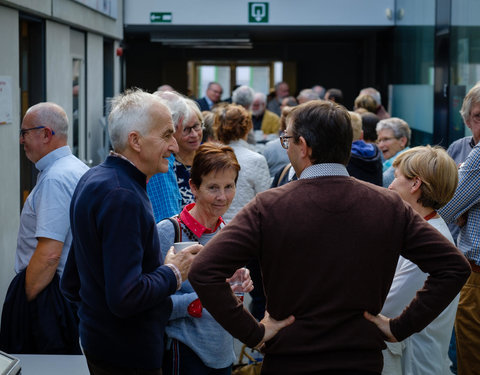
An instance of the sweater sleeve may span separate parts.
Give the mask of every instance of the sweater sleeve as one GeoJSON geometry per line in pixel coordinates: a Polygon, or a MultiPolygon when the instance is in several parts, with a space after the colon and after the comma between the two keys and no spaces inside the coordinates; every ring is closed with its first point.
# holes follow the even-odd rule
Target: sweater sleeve
{"type": "Polygon", "coordinates": [[[401,255],[415,263],[422,271],[429,274],[422,289],[417,292],[415,297],[401,315],[391,320],[390,325],[391,331],[399,342],[412,334],[420,331],[425,327],[445,309],[460,291],[470,274],[470,265],[462,253],[447,239],[418,215],[410,207],[405,205],[403,213],[405,221],[405,234],[403,248],[401,255]]]}
{"type": "MultiPolygon", "coordinates": [[[[146,249],[153,245],[146,240],[150,234],[145,232],[147,226],[142,204],[139,198],[134,192],[124,189],[115,189],[108,194],[102,203],[102,207],[98,215],[102,235],[103,263],[105,282],[105,291],[107,304],[112,312],[120,317],[128,317],[163,303],[176,291],[176,278],[170,267],[160,266],[146,273],[143,268],[143,260],[146,249]]],[[[159,260],[157,264],[162,264],[159,260]]]]}
{"type": "Polygon", "coordinates": [[[243,303],[236,298],[226,280],[239,268],[245,265],[253,257],[257,256],[260,240],[260,233],[258,215],[256,208],[256,199],[254,199],[227,225],[212,239],[208,243],[196,257],[192,265],[189,275],[189,281],[197,293],[203,305],[222,326],[228,332],[249,346],[254,347],[262,340],[264,333],[264,326],[258,323],[252,315],[244,308],[243,303]]]}

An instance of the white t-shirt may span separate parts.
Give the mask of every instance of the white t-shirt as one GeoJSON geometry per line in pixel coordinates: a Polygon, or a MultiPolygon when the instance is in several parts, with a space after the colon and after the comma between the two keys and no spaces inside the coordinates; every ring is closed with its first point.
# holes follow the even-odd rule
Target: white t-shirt
{"type": "MultiPolygon", "coordinates": [[[[387,349],[383,351],[384,357],[384,369],[382,373],[386,375],[397,374],[438,375],[451,374],[449,369],[450,363],[448,356],[448,349],[459,299],[459,294],[444,311],[422,331],[411,336],[400,343],[387,343],[387,349]]],[[[382,310],[381,314],[391,318],[398,316],[412,300],[418,290],[422,288],[428,275],[420,270],[415,264],[400,256],[392,285],[382,310]]],[[[453,239],[447,226],[441,217],[429,220],[429,223],[453,243],[453,239]]]]}

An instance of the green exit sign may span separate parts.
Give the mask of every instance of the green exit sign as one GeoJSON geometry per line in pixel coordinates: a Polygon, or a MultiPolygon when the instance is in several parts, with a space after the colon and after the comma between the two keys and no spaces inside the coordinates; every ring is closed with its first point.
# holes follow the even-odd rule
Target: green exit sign
{"type": "Polygon", "coordinates": [[[172,13],[170,12],[151,12],[150,15],[150,22],[153,23],[171,23],[172,21],[172,13]]]}
{"type": "Polygon", "coordinates": [[[250,2],[248,3],[249,9],[249,23],[268,23],[269,21],[269,6],[268,2],[250,2]]]}

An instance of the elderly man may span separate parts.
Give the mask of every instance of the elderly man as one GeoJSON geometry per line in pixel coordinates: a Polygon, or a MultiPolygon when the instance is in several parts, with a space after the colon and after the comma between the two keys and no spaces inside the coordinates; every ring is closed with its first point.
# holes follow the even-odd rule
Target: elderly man
{"type": "Polygon", "coordinates": [[[278,82],[275,86],[275,96],[268,102],[267,109],[272,112],[279,116],[281,115],[281,107],[282,99],[290,95],[289,92],[289,87],[287,83],[285,82],[278,82]]]}
{"type": "Polygon", "coordinates": [[[233,91],[232,96],[232,103],[240,105],[246,109],[247,111],[251,109],[250,108],[254,99],[254,94],[255,94],[254,90],[250,87],[245,85],[242,85],[233,91]]]}
{"type": "Polygon", "coordinates": [[[109,117],[109,132],[114,150],[105,162],[93,168],[82,177],[72,199],[70,218],[73,236],[73,241],[62,280],[62,289],[68,298],[79,303],[80,332],[81,342],[91,374],[161,374],[164,329],[172,309],[170,295],[179,289],[188,272],[193,257],[200,249],[201,245],[194,245],[175,255],[172,246],[162,263],[158,236],[150,202],[146,192],[146,180],[156,174],[167,171],[169,154],[178,150],[170,112],[159,97],[138,90],[127,92],[114,99],[109,117]]]}
{"type": "Polygon", "coordinates": [[[59,278],[62,274],[72,239],[69,221],[69,209],[71,197],[80,178],[89,168],[73,155],[67,143],[68,119],[64,109],[53,103],[40,103],[30,108],[26,113],[20,129],[20,141],[29,160],[34,163],[39,172],[37,182],[27,199],[21,212],[15,263],[15,270],[17,274],[7,295],[2,323],[1,349],[17,353],[78,353],[78,332],[74,315],[59,290],[59,278]],[[48,308],[57,303],[58,311],[48,308]],[[24,336],[18,336],[18,330],[24,330],[24,336]]]}
{"type": "Polygon", "coordinates": [[[220,84],[216,82],[210,82],[207,87],[206,93],[205,97],[198,99],[197,102],[199,106],[201,111],[210,111],[214,105],[220,102],[221,97],[223,93],[223,90],[220,84]]]}
{"type": "Polygon", "coordinates": [[[282,140],[299,180],[257,195],[205,248],[194,261],[189,277],[203,304],[219,323],[233,335],[252,347],[265,344],[262,374],[381,374],[384,337],[399,341],[422,329],[440,313],[458,293],[470,273],[470,267],[461,253],[435,229],[416,213],[395,192],[349,177],[345,167],[350,155],[352,132],[348,113],[343,107],[331,102],[313,101],[294,108],[287,119],[287,130],[282,140]],[[259,323],[247,313],[231,292],[224,278],[252,257],[259,259],[264,279],[268,315],[259,323]],[[422,290],[400,316],[389,319],[379,314],[393,278],[399,255],[411,260],[430,275],[422,290]],[[278,331],[279,326],[272,327],[272,322],[286,327],[278,331]]]}
{"type": "MultiPolygon", "coordinates": [[[[174,168],[175,157],[172,153],[168,159],[169,164],[167,172],[156,174],[150,178],[147,184],[147,193],[151,201],[155,220],[157,223],[163,219],[173,216],[180,213],[182,205],[182,198],[180,193],[174,168]]],[[[171,113],[175,131],[174,136],[183,132],[183,122],[188,113],[188,109],[184,99],[181,95],[175,92],[158,91],[153,94],[158,96],[164,100],[164,104],[168,107],[171,113]]]]}
{"type": "Polygon", "coordinates": [[[251,107],[253,128],[255,130],[262,130],[263,134],[275,134],[279,132],[280,126],[280,118],[274,113],[266,109],[266,95],[262,93],[255,93],[251,107]]]}
{"type": "Polygon", "coordinates": [[[479,242],[480,224],[480,196],[478,186],[480,179],[480,144],[478,143],[480,131],[480,86],[476,85],[469,92],[465,98],[462,106],[461,113],[466,125],[472,130],[473,137],[467,137],[460,140],[451,145],[448,151],[457,163],[462,163],[462,159],[468,151],[472,143],[476,144],[461,165],[459,172],[459,183],[453,199],[439,211],[443,219],[452,224],[457,221],[461,227],[451,233],[458,234],[457,243],[459,248],[470,262],[473,272],[461,292],[455,323],[456,351],[458,374],[463,375],[475,374],[480,364],[480,354],[478,350],[480,343],[480,315],[478,309],[480,301],[480,247],[479,242]]]}

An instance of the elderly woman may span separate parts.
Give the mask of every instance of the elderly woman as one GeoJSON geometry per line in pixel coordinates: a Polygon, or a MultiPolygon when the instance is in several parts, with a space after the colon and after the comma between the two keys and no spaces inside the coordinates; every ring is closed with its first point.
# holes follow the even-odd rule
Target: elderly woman
{"type": "Polygon", "coordinates": [[[197,103],[190,99],[185,99],[187,105],[189,109],[188,114],[183,120],[183,130],[175,131],[174,136],[178,145],[179,150],[175,155],[174,168],[180,193],[182,198],[182,207],[194,202],[194,196],[190,188],[189,182],[191,165],[192,165],[195,153],[202,141],[203,121],[203,117],[197,104],[197,103]]]}
{"type": "MultiPolygon", "coordinates": [[[[164,374],[212,374],[227,375],[231,373],[231,366],[235,359],[232,336],[224,330],[202,306],[196,294],[188,281],[184,281],[179,292],[172,296],[173,307],[166,333],[168,337],[167,352],[164,358],[164,374]]],[[[230,205],[235,194],[237,178],[240,166],[231,147],[207,142],[199,148],[192,163],[190,185],[196,202],[187,205],[179,215],[173,219],[179,222],[179,241],[195,241],[204,245],[221,230],[224,224],[222,216],[230,205]]],[[[173,245],[176,236],[174,222],[167,219],[157,224],[162,253],[166,256],[167,250],[173,245]]],[[[244,274],[243,291],[248,292],[252,290],[253,286],[247,270],[243,268],[235,272],[244,274]]]]}
{"type": "Polygon", "coordinates": [[[238,179],[237,192],[229,210],[224,214],[224,218],[228,223],[235,215],[242,208],[258,193],[267,190],[270,186],[271,180],[267,163],[265,157],[255,152],[250,149],[246,140],[249,132],[252,127],[251,115],[242,107],[238,105],[230,104],[218,111],[216,115],[214,127],[218,140],[223,143],[230,146],[234,151],[241,168],[238,179]]]}
{"type": "Polygon", "coordinates": [[[408,149],[411,137],[411,131],[407,123],[403,120],[399,118],[394,117],[379,121],[376,128],[377,134],[378,135],[377,142],[379,148],[382,152],[384,160],[383,167],[383,186],[388,187],[394,178],[394,171],[392,165],[396,157],[404,151],[408,149]]]}
{"type": "MultiPolygon", "coordinates": [[[[456,164],[443,148],[426,146],[413,148],[399,155],[393,163],[395,170],[395,179],[388,188],[397,192],[419,214],[441,233],[453,243],[453,239],[446,224],[436,211],[444,205],[453,197],[458,181],[456,164]]],[[[387,349],[383,351],[384,357],[384,367],[383,374],[387,375],[394,374],[433,375],[450,373],[449,368],[448,349],[458,303],[458,295],[443,312],[422,331],[413,335],[400,343],[387,343],[387,349]]],[[[404,258],[400,257],[390,291],[383,307],[382,314],[389,317],[397,317],[414,297],[417,291],[421,289],[428,275],[421,271],[415,264],[404,258]]]]}

